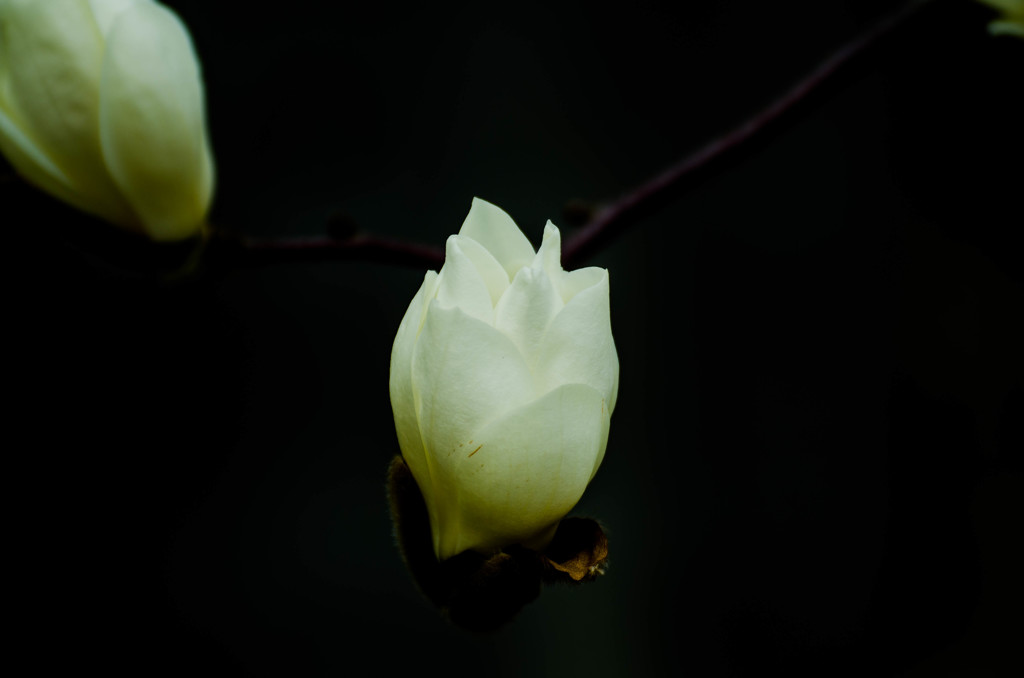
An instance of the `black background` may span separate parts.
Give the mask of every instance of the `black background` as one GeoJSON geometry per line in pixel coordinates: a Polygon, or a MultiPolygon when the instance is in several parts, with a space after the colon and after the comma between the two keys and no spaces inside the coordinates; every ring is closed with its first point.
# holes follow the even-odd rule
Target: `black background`
{"type": "MultiPolygon", "coordinates": [[[[397,449],[387,391],[390,341],[424,271],[361,261],[251,265],[212,257],[198,274],[168,284],[146,271],[182,253],[144,247],[8,178],[1,186],[8,242],[11,432],[8,442],[9,560],[18,645],[40,666],[93,666],[109,674],[329,675],[426,671],[452,675],[835,675],[1015,675],[1020,669],[1022,434],[1024,415],[1024,267],[1019,246],[1024,168],[1024,41],[987,35],[991,11],[967,1],[939,0],[763,135],[585,263],[608,267],[622,384],[605,463],[575,512],[602,519],[611,538],[612,564],[606,577],[584,588],[550,588],[503,630],[484,636],[451,627],[418,595],[392,542],[383,473],[397,449]]],[[[536,244],[546,219],[560,220],[567,200],[609,201],[757,110],[898,2],[641,3],[604,10],[584,2],[359,7],[344,3],[294,3],[272,10],[184,0],[170,3],[189,25],[203,64],[219,183],[212,218],[219,227],[260,236],[315,235],[339,212],[366,231],[441,246],[478,195],[507,210],[536,244]]]]}

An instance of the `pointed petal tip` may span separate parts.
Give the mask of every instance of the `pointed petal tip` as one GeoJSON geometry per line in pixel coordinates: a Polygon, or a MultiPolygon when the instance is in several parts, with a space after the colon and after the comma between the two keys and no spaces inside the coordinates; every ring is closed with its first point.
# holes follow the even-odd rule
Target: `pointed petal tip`
{"type": "Polygon", "coordinates": [[[510,279],[514,277],[515,273],[521,266],[529,264],[535,253],[532,245],[509,214],[500,208],[474,196],[470,210],[463,223],[459,232],[462,236],[472,239],[481,245],[502,265],[510,279]]]}
{"type": "Polygon", "coordinates": [[[495,221],[499,223],[505,223],[510,222],[515,226],[515,222],[507,212],[496,205],[486,200],[474,196],[471,202],[470,210],[463,224],[462,230],[465,230],[468,225],[478,221],[495,221]]]}
{"type": "Polygon", "coordinates": [[[556,225],[549,219],[546,223],[543,234],[542,242],[542,246],[549,243],[548,247],[558,245],[560,251],[561,240],[560,231],[556,225]]]}

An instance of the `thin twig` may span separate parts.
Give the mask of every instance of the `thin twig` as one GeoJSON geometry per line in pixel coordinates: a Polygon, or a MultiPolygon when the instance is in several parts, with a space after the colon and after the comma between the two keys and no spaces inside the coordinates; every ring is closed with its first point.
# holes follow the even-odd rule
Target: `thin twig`
{"type": "MultiPolygon", "coordinates": [[[[575,266],[605,246],[617,235],[657,208],[671,194],[683,186],[685,182],[768,127],[781,116],[792,109],[844,66],[914,14],[932,0],[911,0],[906,4],[881,18],[867,30],[836,51],[788,91],[765,108],[726,134],[712,141],[617,200],[600,208],[583,227],[565,242],[562,257],[564,266],[575,266]]],[[[445,262],[443,249],[425,245],[365,235],[348,238],[317,237],[292,239],[272,239],[240,238],[238,242],[245,254],[247,262],[360,260],[422,268],[438,268],[445,262]]]]}
{"type": "Polygon", "coordinates": [[[849,62],[917,12],[932,0],[912,0],[904,6],[882,17],[866,31],[836,51],[807,76],[768,106],[726,134],[712,141],[614,202],[598,209],[593,218],[569,239],[563,247],[563,263],[568,266],[578,264],[604,247],[611,239],[657,207],[663,199],[702,169],[750,139],[792,108],[849,62]]]}

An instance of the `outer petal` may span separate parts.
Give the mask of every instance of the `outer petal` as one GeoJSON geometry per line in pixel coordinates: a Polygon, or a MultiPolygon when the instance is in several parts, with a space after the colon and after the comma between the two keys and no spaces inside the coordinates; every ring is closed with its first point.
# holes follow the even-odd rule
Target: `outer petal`
{"type": "Polygon", "coordinates": [[[487,288],[490,295],[492,307],[497,305],[498,301],[510,285],[510,278],[502,266],[487,249],[469,237],[459,235],[451,237],[456,238],[460,249],[473,264],[487,288]]]}
{"type": "Polygon", "coordinates": [[[600,393],[587,386],[573,384],[561,387],[481,429],[474,437],[474,443],[459,449],[455,454],[439,456],[436,472],[457,487],[457,493],[444,517],[438,556],[443,559],[467,549],[488,550],[515,543],[541,549],[552,536],[555,524],[576,504],[596,470],[607,444],[609,413],[600,393]]]}
{"type": "Polygon", "coordinates": [[[108,35],[117,16],[122,12],[140,2],[150,2],[153,0],[87,0],[100,33],[104,36],[108,35]]]}
{"type": "Polygon", "coordinates": [[[157,3],[139,2],[117,15],[108,34],[102,69],[100,108],[100,136],[103,154],[112,177],[140,218],[148,235],[157,240],[176,240],[194,235],[204,223],[213,190],[213,167],[207,140],[203,92],[198,63],[188,33],[176,15],[157,3]]]}
{"type": "Polygon", "coordinates": [[[72,204],[81,209],[87,209],[72,187],[71,181],[49,156],[44,153],[7,114],[0,103],[0,151],[23,177],[35,185],[64,201],[72,204]]]}
{"type": "Polygon", "coordinates": [[[567,303],[581,291],[590,287],[600,284],[607,274],[607,270],[597,267],[589,267],[566,272],[561,281],[560,290],[564,302],[567,303]]]}
{"type": "MultiPolygon", "coordinates": [[[[26,134],[24,121],[15,119],[9,99],[13,88],[12,81],[17,81],[10,68],[16,59],[11,43],[16,29],[13,23],[18,15],[15,7],[21,6],[21,14],[30,7],[23,4],[13,6],[11,0],[0,0],[0,151],[24,177],[34,184],[66,201],[74,196],[69,179],[47,154],[26,134]]],[[[16,38],[23,38],[26,33],[18,28],[16,38]]],[[[18,54],[25,55],[23,47],[18,54]]]]}
{"type": "MultiPolygon", "coordinates": [[[[494,323],[494,311],[488,286],[474,262],[463,250],[463,246],[467,241],[456,234],[449,237],[446,243],[446,252],[445,263],[440,273],[437,297],[440,304],[447,307],[456,307],[473,317],[490,325],[494,323]]],[[[477,246],[471,240],[469,247],[477,246]]]]}
{"type": "Polygon", "coordinates": [[[417,481],[426,500],[429,510],[432,506],[432,485],[420,433],[412,382],[412,359],[415,345],[421,330],[428,305],[436,291],[438,274],[429,270],[420,288],[410,304],[400,324],[392,350],[390,370],[390,395],[399,445],[405,460],[417,481]]]}
{"type": "Polygon", "coordinates": [[[412,383],[427,462],[434,485],[434,502],[439,521],[434,523],[435,546],[439,548],[441,534],[438,526],[449,523],[446,517],[453,509],[453,502],[457,502],[458,490],[449,476],[438,478],[436,467],[439,459],[456,454],[473,444],[475,433],[507,412],[534,399],[535,393],[531,374],[520,353],[511,340],[489,325],[468,315],[458,308],[446,308],[436,300],[429,303],[425,321],[413,352],[412,383]]]}
{"type": "Polygon", "coordinates": [[[509,215],[499,208],[479,198],[474,198],[470,210],[459,233],[480,243],[485,248],[500,262],[507,272],[509,279],[513,279],[519,268],[530,263],[534,256],[533,247],[509,215]]]}
{"type": "Polygon", "coordinates": [[[610,412],[614,409],[618,386],[619,364],[611,332],[608,279],[606,270],[598,283],[577,293],[552,322],[544,338],[535,369],[538,379],[542,380],[542,390],[553,389],[563,384],[586,384],[598,390],[605,398],[610,412]]]}
{"type": "Polygon", "coordinates": [[[541,247],[539,248],[531,266],[544,270],[559,288],[564,272],[560,263],[561,244],[560,233],[557,227],[549,220],[545,226],[541,247]]]}
{"type": "Polygon", "coordinates": [[[93,156],[98,148],[97,121],[99,76],[104,46],[102,37],[96,28],[88,5],[80,0],[9,0],[3,4],[0,17],[3,27],[4,60],[0,68],[4,71],[2,97],[4,105],[21,128],[30,130],[33,140],[48,152],[58,151],[70,161],[93,156]]]}
{"type": "Polygon", "coordinates": [[[546,224],[542,244],[536,255],[532,265],[543,269],[551,279],[563,302],[566,303],[584,289],[599,284],[601,280],[607,273],[605,269],[593,267],[581,269],[570,272],[564,271],[560,263],[561,243],[560,233],[557,227],[549,220],[546,224]]]}
{"type": "Polygon", "coordinates": [[[548,275],[543,271],[533,267],[524,267],[519,270],[512,284],[499,302],[495,312],[495,327],[511,338],[523,355],[531,369],[535,367],[540,347],[550,324],[561,310],[563,304],[548,275]]]}
{"type": "Polygon", "coordinates": [[[468,315],[458,308],[446,308],[434,299],[429,304],[424,324],[413,351],[412,378],[420,423],[429,454],[437,455],[448,454],[469,443],[474,433],[484,425],[536,397],[529,369],[520,353],[510,339],[492,327],[468,315]]]}
{"type": "Polygon", "coordinates": [[[0,122],[0,147],[23,176],[42,188],[82,209],[129,228],[137,227],[135,216],[111,180],[101,160],[98,121],[98,88],[104,45],[88,4],[82,0],[6,0],[0,8],[3,38],[0,42],[0,106],[4,120],[0,122]]]}

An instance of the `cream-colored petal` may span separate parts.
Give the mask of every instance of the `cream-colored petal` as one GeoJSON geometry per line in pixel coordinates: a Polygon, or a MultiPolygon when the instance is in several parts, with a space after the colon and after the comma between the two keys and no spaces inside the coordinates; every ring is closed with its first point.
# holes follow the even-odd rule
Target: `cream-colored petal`
{"type": "Polygon", "coordinates": [[[112,177],[140,218],[148,235],[155,240],[179,240],[196,234],[204,223],[213,189],[212,163],[207,139],[204,96],[197,58],[187,31],[175,14],[157,3],[139,2],[117,15],[109,31],[102,69],[100,108],[100,137],[104,158],[112,177]]]}
{"type": "Polygon", "coordinates": [[[561,245],[560,233],[557,227],[549,220],[545,226],[542,243],[532,262],[532,266],[544,270],[560,290],[561,282],[564,272],[560,263],[561,245]]]}
{"type": "Polygon", "coordinates": [[[564,305],[546,272],[533,267],[524,267],[519,270],[512,284],[500,300],[495,311],[495,327],[511,338],[522,353],[531,369],[535,367],[540,347],[550,324],[564,305]]]}
{"type": "Polygon", "coordinates": [[[563,277],[560,291],[562,295],[563,301],[567,303],[580,292],[585,289],[601,284],[607,274],[607,270],[597,267],[589,267],[567,272],[563,277]]]}
{"type": "Polygon", "coordinates": [[[533,247],[509,215],[499,208],[479,198],[474,198],[470,210],[460,230],[460,234],[471,238],[479,243],[486,249],[501,263],[511,281],[521,266],[529,265],[534,256],[533,247]]]}
{"type": "Polygon", "coordinates": [[[87,0],[100,33],[104,36],[108,35],[114,22],[120,13],[132,7],[139,2],[151,2],[151,0],[87,0]]]}
{"type": "Polygon", "coordinates": [[[432,505],[433,489],[420,431],[412,382],[412,359],[415,346],[422,327],[428,305],[436,293],[437,273],[428,271],[421,286],[409,306],[400,324],[391,353],[389,389],[398,440],[402,455],[421,489],[429,509],[432,505]]]}
{"type": "Polygon", "coordinates": [[[66,181],[54,183],[58,174],[43,165],[33,171],[25,165],[18,167],[21,173],[42,188],[82,209],[130,229],[139,226],[136,217],[112,181],[101,159],[98,120],[99,109],[98,88],[104,45],[87,2],[83,0],[6,0],[0,13],[0,28],[4,36],[0,43],[1,98],[5,115],[29,143],[18,143],[12,154],[20,155],[23,163],[35,158],[25,150],[31,145],[56,168],[66,181]]]}
{"type": "Polygon", "coordinates": [[[62,200],[73,203],[77,198],[66,176],[40,148],[29,139],[0,106],[0,151],[21,175],[30,182],[62,200]]]}
{"type": "Polygon", "coordinates": [[[607,443],[609,415],[600,392],[583,385],[574,384],[564,386],[515,410],[474,434],[474,443],[438,459],[437,473],[458,486],[458,496],[444,512],[438,556],[444,559],[467,549],[487,551],[512,544],[522,544],[532,548],[542,548],[553,534],[555,524],[577,503],[596,470],[607,443]]]}
{"type": "Polygon", "coordinates": [[[421,430],[428,448],[428,454],[440,455],[453,453],[459,446],[468,444],[473,432],[512,409],[535,398],[535,393],[530,372],[522,356],[510,339],[489,325],[470,316],[458,308],[446,308],[436,299],[429,303],[423,327],[414,349],[412,365],[412,384],[417,396],[421,430]]]}
{"type": "Polygon", "coordinates": [[[450,523],[450,515],[459,503],[459,485],[454,478],[437,474],[438,460],[458,453],[473,444],[473,433],[507,412],[533,399],[535,393],[531,375],[520,353],[511,340],[489,325],[456,308],[445,307],[436,299],[429,303],[424,324],[414,349],[412,365],[412,384],[427,463],[430,467],[434,491],[434,526],[435,548],[440,550],[442,533],[439,526],[450,523]]]}
{"type": "Polygon", "coordinates": [[[606,273],[604,269],[592,267],[570,272],[564,271],[560,263],[561,247],[560,231],[550,220],[546,224],[542,243],[531,266],[542,268],[551,279],[564,304],[571,299],[581,290],[598,284],[606,273]]]}
{"type": "Polygon", "coordinates": [[[614,409],[618,386],[619,364],[611,330],[607,271],[598,283],[579,292],[569,301],[551,323],[542,343],[534,371],[545,390],[569,383],[586,384],[598,390],[604,396],[610,413],[614,409]]]}
{"type": "Polygon", "coordinates": [[[3,64],[5,85],[3,97],[10,115],[48,155],[57,156],[55,149],[71,163],[85,155],[87,159],[95,157],[98,146],[97,118],[99,77],[104,45],[94,23],[88,4],[78,0],[8,0],[0,17],[3,28],[3,64]]]}
{"type": "Polygon", "coordinates": [[[440,272],[437,299],[441,305],[451,308],[459,308],[469,315],[490,325],[494,323],[494,311],[490,292],[477,267],[462,249],[463,241],[457,234],[449,237],[446,243],[446,253],[445,262],[440,272]]]}
{"type": "Polygon", "coordinates": [[[471,238],[462,235],[452,236],[456,238],[460,248],[473,264],[489,291],[492,307],[497,305],[498,301],[509,286],[509,276],[501,265],[488,250],[471,238]]]}

